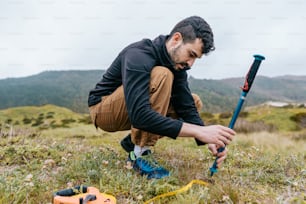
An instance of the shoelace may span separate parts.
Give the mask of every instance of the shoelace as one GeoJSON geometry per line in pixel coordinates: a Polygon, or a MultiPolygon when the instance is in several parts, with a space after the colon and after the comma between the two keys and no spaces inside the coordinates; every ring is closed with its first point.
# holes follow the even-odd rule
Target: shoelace
{"type": "Polygon", "coordinates": [[[141,159],[142,164],[147,167],[154,169],[162,169],[162,168],[153,157],[151,154],[147,154],[149,155],[145,155],[140,157],[141,159]]]}

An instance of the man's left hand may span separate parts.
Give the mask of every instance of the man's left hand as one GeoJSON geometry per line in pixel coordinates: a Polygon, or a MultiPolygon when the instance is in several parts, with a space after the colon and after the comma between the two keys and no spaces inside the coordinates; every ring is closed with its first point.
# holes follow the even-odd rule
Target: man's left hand
{"type": "Polygon", "coordinates": [[[227,148],[224,149],[224,151],[218,153],[217,149],[220,148],[220,147],[215,144],[208,144],[208,148],[212,153],[213,155],[218,157],[217,162],[217,167],[220,168],[221,166],[221,165],[226,158],[227,154],[227,148]]]}

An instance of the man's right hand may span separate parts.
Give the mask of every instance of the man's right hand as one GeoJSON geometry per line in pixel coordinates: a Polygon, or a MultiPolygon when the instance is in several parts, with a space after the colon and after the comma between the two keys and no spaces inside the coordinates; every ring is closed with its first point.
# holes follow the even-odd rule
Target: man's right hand
{"type": "Polygon", "coordinates": [[[179,137],[193,137],[202,142],[210,144],[215,144],[222,147],[229,144],[234,138],[235,134],[236,134],[235,131],[227,127],[220,125],[200,126],[187,123],[183,123],[183,125],[179,134],[179,137]]]}

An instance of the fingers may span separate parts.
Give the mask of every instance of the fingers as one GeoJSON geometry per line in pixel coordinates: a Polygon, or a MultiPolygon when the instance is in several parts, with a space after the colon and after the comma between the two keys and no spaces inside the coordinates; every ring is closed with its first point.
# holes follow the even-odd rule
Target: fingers
{"type": "Polygon", "coordinates": [[[217,149],[221,147],[219,146],[214,144],[210,144],[209,143],[208,148],[212,153],[215,156],[217,156],[217,167],[219,168],[222,164],[226,158],[227,156],[228,151],[226,147],[222,152],[218,152],[217,149]]]}
{"type": "Polygon", "coordinates": [[[195,131],[196,135],[194,137],[203,142],[208,143],[215,144],[221,147],[225,147],[228,144],[233,140],[235,133],[236,135],[235,131],[227,127],[219,125],[213,125],[209,126],[200,126],[202,127],[196,126],[192,128],[197,131],[195,131]]]}
{"type": "Polygon", "coordinates": [[[216,139],[214,143],[215,145],[215,146],[210,148],[211,151],[213,155],[216,155],[218,159],[217,160],[217,167],[220,168],[220,167],[226,158],[227,156],[227,150],[225,147],[224,151],[220,152],[216,152],[218,148],[223,147],[224,147],[230,143],[234,138],[235,134],[236,134],[235,131],[227,127],[219,125],[217,125],[216,129],[218,130],[215,138],[216,139]]]}
{"type": "Polygon", "coordinates": [[[220,144],[223,148],[226,144],[227,145],[233,140],[236,133],[235,132],[235,131],[227,127],[223,126],[219,125],[221,126],[217,126],[220,128],[219,135],[218,139],[220,140],[218,144],[219,146],[220,144]],[[220,142],[220,141],[223,143],[222,145],[220,142]]]}
{"type": "Polygon", "coordinates": [[[222,164],[226,158],[227,156],[227,150],[225,147],[224,151],[218,153],[217,156],[218,157],[217,162],[217,167],[219,168],[222,164]]]}
{"type": "Polygon", "coordinates": [[[217,156],[218,152],[217,150],[217,146],[214,144],[210,144],[209,143],[208,148],[214,156],[217,156]]]}
{"type": "Polygon", "coordinates": [[[220,145],[223,147],[225,147],[226,144],[227,146],[230,142],[227,138],[223,136],[220,136],[218,137],[220,145]]]}
{"type": "Polygon", "coordinates": [[[228,151],[226,147],[222,152],[217,152],[217,157],[221,157],[226,156],[228,151]]]}
{"type": "Polygon", "coordinates": [[[236,133],[235,131],[227,127],[223,126],[221,126],[221,130],[223,131],[220,131],[220,135],[224,136],[226,138],[230,141],[231,141],[233,140],[236,133]]]}
{"type": "Polygon", "coordinates": [[[222,139],[218,139],[215,143],[215,144],[220,146],[221,147],[225,147],[226,146],[226,142],[224,142],[224,138],[220,138],[222,139]]]}
{"type": "Polygon", "coordinates": [[[221,157],[220,156],[217,160],[217,166],[219,169],[226,158],[226,154],[225,156],[221,157]]]}
{"type": "Polygon", "coordinates": [[[225,147],[227,145],[232,141],[225,136],[220,134],[221,135],[219,135],[215,138],[217,139],[215,143],[217,145],[221,147],[225,147]]]}

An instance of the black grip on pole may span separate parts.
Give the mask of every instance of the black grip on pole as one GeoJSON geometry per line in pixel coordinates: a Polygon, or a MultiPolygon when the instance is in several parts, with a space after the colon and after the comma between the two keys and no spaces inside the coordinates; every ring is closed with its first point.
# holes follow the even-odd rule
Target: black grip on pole
{"type": "Polygon", "coordinates": [[[255,58],[246,76],[245,82],[243,87],[242,88],[242,89],[244,92],[248,92],[250,89],[254,80],[260,65],[261,61],[265,59],[265,57],[260,55],[254,55],[254,59],[255,58]]]}

